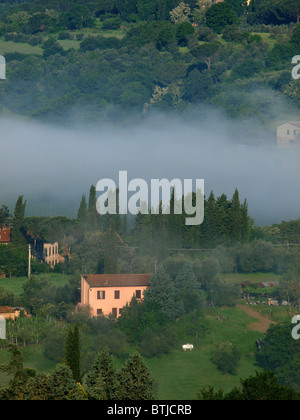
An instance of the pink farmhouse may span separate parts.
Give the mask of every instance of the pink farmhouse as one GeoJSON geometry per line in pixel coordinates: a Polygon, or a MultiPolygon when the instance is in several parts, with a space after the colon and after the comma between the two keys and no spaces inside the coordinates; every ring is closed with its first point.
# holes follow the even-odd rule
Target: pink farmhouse
{"type": "Polygon", "coordinates": [[[92,317],[102,315],[107,316],[112,313],[116,318],[120,316],[124,307],[128,302],[129,304],[134,296],[137,300],[142,300],[144,291],[148,288],[150,279],[152,274],[99,274],[95,275],[83,275],[81,278],[81,306],[84,305],[90,308],[92,317]]]}

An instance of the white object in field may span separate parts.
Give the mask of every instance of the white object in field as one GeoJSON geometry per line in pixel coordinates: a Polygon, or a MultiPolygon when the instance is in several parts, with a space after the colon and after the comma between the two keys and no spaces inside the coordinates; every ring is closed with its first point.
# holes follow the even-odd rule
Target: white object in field
{"type": "Polygon", "coordinates": [[[191,344],[186,344],[182,346],[182,348],[184,351],[189,350],[193,350],[194,346],[191,344]]]}

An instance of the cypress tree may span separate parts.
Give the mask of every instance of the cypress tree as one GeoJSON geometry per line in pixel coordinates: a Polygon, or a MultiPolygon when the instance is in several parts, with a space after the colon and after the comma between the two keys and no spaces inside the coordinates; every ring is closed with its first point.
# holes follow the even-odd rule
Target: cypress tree
{"type": "Polygon", "coordinates": [[[214,247],[216,243],[216,203],[215,196],[212,190],[208,199],[204,203],[204,221],[200,230],[201,234],[200,239],[200,244],[205,247],[210,248],[214,247]]]}
{"type": "Polygon", "coordinates": [[[216,203],[216,207],[215,212],[216,216],[216,232],[217,240],[218,244],[224,244],[228,242],[229,236],[229,214],[230,202],[225,194],[223,194],[217,199],[216,203]]]}
{"type": "Polygon", "coordinates": [[[90,230],[94,230],[97,228],[97,224],[99,219],[99,215],[97,211],[96,205],[97,201],[96,194],[96,187],[92,185],[90,188],[89,194],[88,207],[88,218],[89,226],[90,230]]]}
{"type": "Polygon", "coordinates": [[[65,345],[65,354],[66,362],[67,366],[72,370],[73,379],[77,382],[81,382],[80,363],[80,337],[78,324],[75,324],[74,328],[69,330],[66,340],[65,345]]]}
{"type": "Polygon", "coordinates": [[[87,203],[85,195],[83,193],[82,198],[80,204],[79,210],[78,211],[78,215],[77,217],[80,224],[84,224],[86,222],[87,216],[87,203]]]}
{"type": "Polygon", "coordinates": [[[250,226],[251,220],[248,214],[248,204],[246,199],[245,198],[243,205],[241,206],[242,220],[242,227],[241,238],[243,242],[247,242],[249,240],[250,232],[250,226]]]}
{"type": "Polygon", "coordinates": [[[90,188],[89,195],[88,207],[88,211],[90,214],[95,212],[96,210],[96,190],[95,186],[92,185],[90,188]]]}
{"type": "Polygon", "coordinates": [[[235,189],[235,191],[233,195],[229,212],[230,237],[230,242],[233,243],[240,241],[242,238],[242,213],[240,201],[239,197],[239,193],[237,189],[235,189]]]}
{"type": "Polygon", "coordinates": [[[12,242],[16,244],[19,244],[26,243],[24,236],[22,234],[21,229],[23,225],[25,214],[25,212],[27,201],[23,202],[23,196],[19,196],[19,197],[16,203],[12,224],[13,231],[12,232],[12,242]]]}

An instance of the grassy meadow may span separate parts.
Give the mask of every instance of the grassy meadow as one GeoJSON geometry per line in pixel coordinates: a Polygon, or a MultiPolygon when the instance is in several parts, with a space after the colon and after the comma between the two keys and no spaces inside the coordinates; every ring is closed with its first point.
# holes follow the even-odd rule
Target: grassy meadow
{"type": "MultiPolygon", "coordinates": [[[[209,331],[202,337],[190,341],[194,346],[194,350],[184,352],[179,344],[171,353],[158,358],[145,359],[146,363],[150,369],[156,382],[158,400],[189,400],[196,399],[199,392],[202,388],[212,385],[217,389],[223,389],[227,392],[240,384],[240,380],[254,374],[261,369],[255,363],[256,339],[263,338],[264,333],[256,330],[252,327],[258,320],[248,315],[239,306],[218,308],[214,311],[208,307],[204,312],[205,320],[209,331]],[[237,370],[237,375],[222,374],[211,361],[211,356],[216,343],[228,341],[239,346],[242,353],[242,357],[237,370]]],[[[55,363],[49,360],[44,356],[42,344],[21,347],[25,357],[25,366],[33,368],[40,372],[49,372],[55,368],[55,363]]],[[[276,322],[290,320],[290,315],[286,307],[279,306],[271,308],[265,305],[250,306],[262,316],[276,322]]],[[[258,273],[260,274],[229,274],[224,276],[226,281],[238,283],[243,282],[278,281],[278,276],[258,273]]],[[[23,292],[22,286],[27,279],[23,278],[0,279],[0,286],[12,291],[18,296],[23,292]]],[[[51,280],[56,284],[64,285],[68,280],[68,276],[60,274],[50,274],[51,280]]],[[[6,350],[0,350],[0,365],[8,363],[9,355],[6,350]]],[[[8,377],[0,372],[0,386],[6,385],[8,377]]],[[[116,359],[116,366],[120,367],[120,362],[116,359]]]]}

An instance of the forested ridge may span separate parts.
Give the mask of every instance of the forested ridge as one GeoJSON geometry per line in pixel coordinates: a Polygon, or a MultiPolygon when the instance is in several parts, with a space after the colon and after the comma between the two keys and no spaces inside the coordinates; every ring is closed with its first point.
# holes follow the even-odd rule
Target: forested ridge
{"type": "Polygon", "coordinates": [[[188,114],[190,109],[209,105],[218,109],[231,117],[245,119],[256,118],[268,124],[276,119],[272,105],[283,102],[287,111],[293,112],[299,104],[299,83],[291,77],[291,58],[299,53],[300,34],[298,2],[293,0],[253,0],[249,3],[232,0],[212,4],[211,0],[153,0],[145,2],[137,0],[95,1],[37,1],[0,3],[0,51],[7,61],[7,81],[0,86],[1,114],[13,113],[50,121],[63,122],[67,117],[85,118],[91,120],[136,121],[155,110],[188,114]]]}

